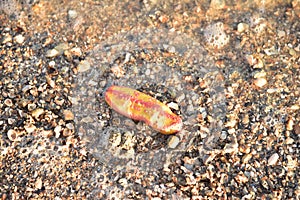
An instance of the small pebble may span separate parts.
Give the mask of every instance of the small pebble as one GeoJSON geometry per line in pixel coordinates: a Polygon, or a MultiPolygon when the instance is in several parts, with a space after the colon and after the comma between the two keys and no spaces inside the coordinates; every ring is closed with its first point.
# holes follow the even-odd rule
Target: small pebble
{"type": "Polygon", "coordinates": [[[74,130],[75,129],[73,124],[71,123],[67,123],[66,125],[66,129],[67,128],[71,130],[74,130]]]}
{"type": "Polygon", "coordinates": [[[227,134],[226,131],[222,131],[220,137],[221,140],[225,140],[227,138],[227,134]]]}
{"type": "Polygon", "coordinates": [[[3,44],[5,44],[12,41],[12,36],[10,35],[6,35],[2,41],[3,44]]]}
{"type": "Polygon", "coordinates": [[[78,57],[82,55],[82,52],[80,48],[76,47],[72,48],[70,51],[73,55],[78,56],[78,57]]]}
{"type": "Polygon", "coordinates": [[[74,120],[74,113],[73,115],[72,111],[68,110],[64,110],[63,112],[64,116],[64,119],[67,120],[74,120]]]}
{"type": "Polygon", "coordinates": [[[268,56],[277,55],[278,54],[278,50],[274,47],[276,46],[271,47],[266,49],[264,49],[264,51],[268,56]]]}
{"type": "Polygon", "coordinates": [[[145,73],[146,76],[149,76],[151,72],[150,73],[150,69],[147,69],[145,73]]]}
{"type": "Polygon", "coordinates": [[[255,68],[260,69],[264,67],[264,64],[262,60],[258,58],[256,62],[253,66],[253,68],[255,68]]]}
{"type": "Polygon", "coordinates": [[[15,36],[15,38],[14,38],[17,43],[22,44],[24,42],[25,38],[25,37],[19,34],[20,35],[15,36]]]}
{"type": "Polygon", "coordinates": [[[176,148],[180,141],[178,137],[176,136],[172,136],[168,143],[169,148],[176,148]]]}
{"type": "Polygon", "coordinates": [[[263,69],[262,71],[260,71],[254,74],[254,78],[258,79],[256,78],[262,78],[266,77],[266,73],[263,69]]]}
{"type": "Polygon", "coordinates": [[[291,131],[292,129],[293,131],[294,122],[292,118],[290,118],[287,123],[287,127],[286,125],[287,130],[291,131]]]}
{"type": "Polygon", "coordinates": [[[60,53],[58,54],[62,54],[65,50],[69,49],[69,47],[68,43],[61,43],[57,45],[54,49],[55,49],[60,53]]]}
{"type": "Polygon", "coordinates": [[[76,10],[69,10],[68,13],[69,18],[73,19],[77,17],[77,15],[78,15],[76,10]]]}
{"type": "Polygon", "coordinates": [[[251,158],[252,158],[252,154],[248,153],[250,154],[245,154],[242,158],[242,162],[244,163],[248,163],[251,158]]]}
{"type": "Polygon", "coordinates": [[[46,57],[57,57],[55,56],[59,55],[59,51],[55,49],[50,49],[52,50],[48,50],[46,53],[46,57]]]}
{"type": "Polygon", "coordinates": [[[285,35],[285,31],[279,30],[278,30],[277,34],[279,38],[285,37],[286,33],[285,35]]]}
{"type": "Polygon", "coordinates": [[[29,111],[33,111],[36,107],[36,104],[32,103],[33,104],[30,103],[26,105],[28,106],[27,107],[29,111]]]}
{"type": "Polygon", "coordinates": [[[178,104],[174,103],[175,102],[171,102],[166,105],[170,108],[171,108],[175,110],[179,110],[178,104]]]}
{"type": "Polygon", "coordinates": [[[237,31],[241,33],[249,29],[249,25],[245,23],[239,23],[237,27],[237,31]]]}
{"type": "Polygon", "coordinates": [[[293,48],[289,49],[289,54],[292,56],[297,56],[297,52],[293,49],[291,49],[293,48]]]}
{"type": "Polygon", "coordinates": [[[254,85],[260,88],[261,88],[267,84],[267,80],[264,78],[258,78],[254,80],[254,85]]]}
{"type": "Polygon", "coordinates": [[[44,113],[44,109],[40,108],[36,108],[38,109],[33,110],[31,113],[33,117],[37,119],[38,118],[40,118],[38,117],[44,113]]]}
{"type": "Polygon", "coordinates": [[[268,165],[272,165],[276,164],[277,160],[279,159],[279,155],[276,153],[274,153],[268,160],[268,165]]]}
{"type": "Polygon", "coordinates": [[[294,143],[294,139],[290,137],[286,139],[285,143],[289,145],[289,144],[293,144],[294,143]]]}
{"type": "Polygon", "coordinates": [[[267,91],[267,93],[271,94],[279,91],[279,89],[277,88],[269,88],[267,91]]]}
{"type": "Polygon", "coordinates": [[[210,8],[214,10],[215,9],[219,10],[225,8],[226,4],[226,1],[224,0],[212,0],[210,3],[210,8]]]}
{"type": "Polygon", "coordinates": [[[84,72],[89,70],[91,65],[90,64],[88,61],[84,60],[83,60],[79,63],[78,68],[78,72],[84,72]]]}
{"type": "Polygon", "coordinates": [[[32,124],[28,124],[24,126],[25,129],[28,134],[29,134],[35,131],[36,129],[36,127],[32,124]]]}
{"type": "Polygon", "coordinates": [[[59,125],[54,128],[55,136],[57,138],[59,138],[61,130],[62,130],[62,127],[59,125]]]}
{"type": "Polygon", "coordinates": [[[43,179],[39,177],[39,179],[38,177],[35,183],[35,188],[37,189],[41,189],[43,184],[42,180],[43,179]]]}

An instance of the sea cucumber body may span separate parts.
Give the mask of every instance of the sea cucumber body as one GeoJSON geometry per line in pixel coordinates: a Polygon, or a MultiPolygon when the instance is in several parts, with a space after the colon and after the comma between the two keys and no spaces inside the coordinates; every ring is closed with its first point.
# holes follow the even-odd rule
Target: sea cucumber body
{"type": "Polygon", "coordinates": [[[181,118],[172,112],[169,107],[156,99],[150,96],[136,90],[126,87],[113,85],[108,88],[105,93],[105,99],[108,104],[116,111],[121,114],[132,119],[142,121],[149,125],[154,129],[164,134],[172,134],[178,132],[182,129],[182,122],[181,118]]]}

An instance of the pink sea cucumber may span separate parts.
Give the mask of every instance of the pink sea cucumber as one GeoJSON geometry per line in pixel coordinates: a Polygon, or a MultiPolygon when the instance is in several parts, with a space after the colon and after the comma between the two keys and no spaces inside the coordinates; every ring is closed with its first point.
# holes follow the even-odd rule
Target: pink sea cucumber
{"type": "Polygon", "coordinates": [[[181,117],[173,113],[169,107],[156,99],[150,96],[136,90],[126,87],[113,85],[106,89],[105,98],[106,102],[110,105],[112,109],[123,115],[132,119],[142,121],[157,131],[164,134],[173,134],[179,132],[182,128],[183,125],[181,117]]]}

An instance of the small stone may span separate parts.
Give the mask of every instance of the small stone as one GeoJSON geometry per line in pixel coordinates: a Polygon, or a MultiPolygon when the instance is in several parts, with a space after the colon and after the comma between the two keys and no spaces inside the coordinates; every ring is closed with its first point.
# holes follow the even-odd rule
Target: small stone
{"type": "Polygon", "coordinates": [[[52,50],[48,50],[46,53],[46,57],[57,57],[55,56],[59,55],[59,51],[55,49],[50,49],[52,50]]]}
{"type": "Polygon", "coordinates": [[[69,47],[68,43],[61,43],[57,45],[54,49],[58,51],[59,54],[63,54],[65,50],[69,49],[69,47]]]}
{"type": "Polygon", "coordinates": [[[250,154],[245,154],[242,158],[242,162],[245,164],[249,162],[249,161],[252,157],[252,154],[248,153],[250,154]]]}
{"type": "Polygon", "coordinates": [[[232,118],[233,119],[229,119],[231,120],[225,123],[225,127],[235,127],[237,123],[237,120],[232,118]]]}
{"type": "Polygon", "coordinates": [[[248,182],[248,178],[245,176],[243,172],[239,172],[239,173],[235,178],[238,183],[243,184],[247,182],[248,182]]]}
{"type": "Polygon", "coordinates": [[[119,78],[124,76],[125,72],[125,71],[122,67],[118,65],[115,65],[111,67],[111,70],[116,77],[119,78]]]}
{"type": "Polygon", "coordinates": [[[219,10],[225,8],[226,4],[225,0],[212,0],[210,4],[210,8],[214,10],[216,9],[219,10]]]}
{"type": "Polygon", "coordinates": [[[37,189],[41,189],[42,188],[42,184],[43,184],[42,180],[39,176],[39,179],[38,177],[35,183],[35,188],[37,189]]]}
{"type": "Polygon", "coordinates": [[[90,64],[88,61],[84,60],[83,60],[79,63],[78,68],[78,72],[84,72],[89,70],[91,65],[90,64]]]}
{"type": "Polygon", "coordinates": [[[262,71],[260,71],[254,74],[254,78],[258,79],[256,78],[262,78],[266,77],[266,73],[263,69],[262,71]]]}
{"type": "Polygon", "coordinates": [[[68,13],[68,17],[72,19],[76,18],[78,14],[77,15],[77,11],[73,10],[69,10],[68,13]]]}
{"type": "Polygon", "coordinates": [[[268,165],[272,165],[276,164],[277,160],[279,159],[279,155],[276,153],[274,153],[268,160],[268,165]]]}
{"type": "Polygon", "coordinates": [[[296,104],[294,105],[293,105],[289,108],[292,110],[299,110],[300,108],[300,106],[296,104]]]}
{"type": "Polygon", "coordinates": [[[61,130],[62,130],[62,127],[59,125],[54,128],[55,136],[57,138],[59,138],[61,130]]]}
{"type": "Polygon", "coordinates": [[[292,129],[293,131],[294,122],[292,118],[290,118],[287,123],[287,127],[286,125],[287,130],[291,131],[292,129]]]}
{"type": "Polygon", "coordinates": [[[172,136],[168,143],[169,148],[176,148],[180,141],[178,137],[176,136],[172,136]]]}
{"type": "Polygon", "coordinates": [[[294,130],[296,134],[300,134],[300,123],[299,123],[295,125],[294,130]]]}
{"type": "Polygon", "coordinates": [[[12,36],[10,35],[6,35],[2,41],[3,44],[5,44],[12,41],[12,36]]]}
{"type": "Polygon", "coordinates": [[[61,98],[62,99],[58,98],[54,98],[56,99],[54,100],[55,104],[58,104],[56,105],[62,106],[64,104],[65,100],[61,98]]]}
{"type": "Polygon", "coordinates": [[[247,153],[246,154],[250,153],[251,148],[247,145],[240,145],[239,147],[239,151],[243,153],[247,153]]]}
{"type": "Polygon", "coordinates": [[[32,124],[28,124],[24,126],[25,129],[28,134],[29,134],[35,131],[36,129],[36,127],[32,124]]]}
{"type": "Polygon", "coordinates": [[[14,38],[17,43],[22,44],[24,42],[25,38],[25,37],[19,34],[20,35],[15,36],[15,38],[14,38]]]}
{"type": "Polygon", "coordinates": [[[183,93],[177,97],[176,100],[176,101],[180,103],[181,102],[185,99],[185,94],[183,93]]]}
{"type": "Polygon", "coordinates": [[[227,130],[227,133],[231,135],[235,133],[236,132],[235,128],[231,128],[227,130]]]}
{"type": "Polygon", "coordinates": [[[267,91],[267,93],[272,94],[279,91],[279,89],[277,88],[269,88],[267,91]]]}
{"type": "Polygon", "coordinates": [[[289,53],[290,55],[295,57],[296,55],[297,57],[297,53],[294,49],[290,48],[292,49],[289,49],[289,53]]]}
{"type": "Polygon", "coordinates": [[[250,65],[252,66],[257,63],[257,61],[256,57],[255,57],[252,55],[246,55],[245,58],[249,64],[250,65]]]}
{"type": "Polygon", "coordinates": [[[151,72],[150,69],[147,69],[145,73],[146,76],[149,76],[151,72]]]}
{"type": "Polygon", "coordinates": [[[74,130],[74,125],[71,123],[67,123],[66,125],[66,129],[67,128],[71,130],[74,130]]]}
{"type": "Polygon", "coordinates": [[[258,58],[257,58],[256,62],[253,66],[253,68],[260,69],[264,67],[264,64],[262,60],[258,58]]]}
{"type": "Polygon", "coordinates": [[[50,67],[55,67],[55,63],[56,65],[55,61],[50,61],[49,64],[50,67]]]}
{"type": "Polygon", "coordinates": [[[124,186],[122,187],[127,187],[128,185],[128,183],[126,179],[124,178],[120,178],[122,179],[118,179],[120,180],[118,181],[120,185],[124,186]]]}
{"type": "Polygon", "coordinates": [[[78,57],[82,55],[82,52],[80,48],[76,47],[72,48],[70,51],[73,55],[78,56],[78,57]]]}
{"type": "Polygon", "coordinates": [[[227,138],[227,134],[226,131],[222,131],[220,137],[221,140],[225,140],[227,138]]]}
{"type": "Polygon", "coordinates": [[[36,104],[32,103],[33,104],[30,103],[26,105],[28,106],[27,107],[29,111],[33,111],[36,107],[36,104]]]}
{"type": "Polygon", "coordinates": [[[274,45],[273,47],[265,49],[264,48],[264,52],[269,56],[276,55],[278,54],[278,51],[275,47],[274,45]]]}
{"type": "Polygon", "coordinates": [[[67,120],[74,120],[74,113],[73,115],[72,111],[68,110],[64,110],[63,112],[64,116],[64,119],[67,120]]]}
{"type": "Polygon", "coordinates": [[[254,80],[254,85],[260,88],[261,88],[267,84],[267,80],[264,78],[258,78],[254,80]]]}
{"type": "Polygon", "coordinates": [[[287,161],[288,159],[287,167],[288,169],[293,170],[297,168],[298,163],[297,159],[292,159],[294,158],[290,155],[287,155],[287,161]]]}
{"type": "Polygon", "coordinates": [[[294,139],[290,137],[286,139],[285,142],[285,143],[289,145],[294,143],[294,139]]]}
{"type": "Polygon", "coordinates": [[[239,146],[235,138],[235,141],[232,143],[230,143],[226,144],[223,150],[224,150],[224,153],[234,153],[238,152],[238,146],[239,146]]]}
{"type": "Polygon", "coordinates": [[[36,108],[38,109],[33,110],[31,113],[34,118],[38,119],[40,115],[42,115],[44,113],[44,109],[40,108],[36,108]]]}
{"type": "Polygon", "coordinates": [[[53,88],[55,88],[56,84],[54,80],[52,80],[51,76],[47,75],[46,76],[46,81],[49,86],[53,88]]]}
{"type": "Polygon", "coordinates": [[[30,85],[26,85],[22,88],[22,92],[25,93],[31,89],[33,87],[30,85]]]}
{"type": "Polygon", "coordinates": [[[285,31],[279,30],[277,34],[279,38],[285,37],[286,34],[285,31]]]}
{"type": "Polygon", "coordinates": [[[53,137],[53,131],[51,130],[44,130],[40,133],[45,137],[50,138],[52,135],[53,137]]]}
{"type": "Polygon", "coordinates": [[[88,116],[83,118],[82,118],[81,122],[86,123],[90,123],[94,121],[93,118],[92,118],[88,116]]]}
{"type": "Polygon", "coordinates": [[[249,25],[245,23],[239,23],[237,27],[237,31],[241,33],[249,29],[249,25]]]}
{"type": "Polygon", "coordinates": [[[159,17],[159,21],[163,23],[166,23],[169,19],[170,18],[166,15],[163,15],[159,17]]]}
{"type": "Polygon", "coordinates": [[[167,104],[168,107],[174,109],[175,110],[179,110],[179,107],[177,103],[171,102],[167,104]]]}

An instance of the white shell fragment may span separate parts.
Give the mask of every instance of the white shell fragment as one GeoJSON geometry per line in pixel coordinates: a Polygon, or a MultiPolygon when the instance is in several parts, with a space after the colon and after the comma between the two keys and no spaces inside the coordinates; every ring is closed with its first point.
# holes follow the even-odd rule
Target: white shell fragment
{"type": "Polygon", "coordinates": [[[268,160],[268,165],[275,165],[278,159],[279,159],[279,155],[276,153],[274,153],[268,160]]]}

